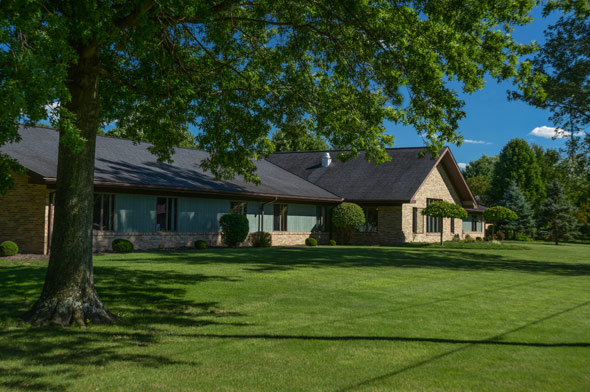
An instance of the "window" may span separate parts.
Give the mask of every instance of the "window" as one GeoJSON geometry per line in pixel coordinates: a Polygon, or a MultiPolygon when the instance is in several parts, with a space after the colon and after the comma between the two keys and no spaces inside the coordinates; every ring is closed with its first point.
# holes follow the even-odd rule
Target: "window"
{"type": "Polygon", "coordinates": [[[365,224],[358,229],[359,232],[366,232],[364,233],[373,232],[377,232],[378,226],[378,207],[363,207],[365,215],[365,220],[366,220],[365,224]]]}
{"type": "Polygon", "coordinates": [[[93,229],[103,231],[114,231],[115,201],[115,195],[111,194],[95,194],[94,197],[93,222],[93,229]]]}
{"type": "Polygon", "coordinates": [[[327,231],[328,226],[327,222],[328,220],[327,208],[324,206],[316,206],[316,224],[313,230],[315,232],[323,232],[327,231]]]}
{"type": "Polygon", "coordinates": [[[230,210],[232,214],[237,214],[246,216],[247,214],[247,202],[237,201],[231,201],[230,204],[230,210]]]}
{"type": "Polygon", "coordinates": [[[423,209],[414,207],[413,210],[413,232],[417,234],[421,234],[424,233],[424,217],[421,213],[423,209]]]}
{"type": "Polygon", "coordinates": [[[287,231],[287,224],[288,208],[287,204],[274,204],[274,231],[287,231]]]}
{"type": "MultiPolygon", "coordinates": [[[[426,232],[429,233],[439,233],[440,231],[441,224],[440,219],[442,218],[434,217],[426,217],[426,232]]],[[[431,204],[433,202],[437,201],[441,201],[441,199],[427,199],[427,205],[431,204]]]]}
{"type": "Polygon", "coordinates": [[[451,233],[455,233],[455,220],[454,218],[450,218],[450,229],[451,233]]]}
{"type": "Polygon", "coordinates": [[[156,231],[177,231],[177,198],[173,198],[157,197],[156,216],[156,231]]]}

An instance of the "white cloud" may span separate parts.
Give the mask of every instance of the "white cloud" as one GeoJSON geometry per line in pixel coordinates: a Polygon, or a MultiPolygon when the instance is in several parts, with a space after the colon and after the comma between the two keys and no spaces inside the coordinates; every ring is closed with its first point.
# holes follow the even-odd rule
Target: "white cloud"
{"type": "Polygon", "coordinates": [[[458,165],[460,169],[465,170],[468,165],[468,164],[463,162],[459,162],[458,165]]]}
{"type": "MultiPolygon", "coordinates": [[[[543,138],[550,139],[554,137],[559,138],[565,138],[570,136],[571,132],[560,130],[559,128],[546,126],[541,126],[533,129],[529,134],[530,135],[543,138]],[[556,131],[561,131],[558,135],[556,131]]],[[[576,136],[583,136],[586,134],[582,131],[573,134],[576,136]]]]}
{"type": "Polygon", "coordinates": [[[490,142],[482,141],[480,140],[464,139],[464,143],[473,144],[493,144],[490,142]]]}

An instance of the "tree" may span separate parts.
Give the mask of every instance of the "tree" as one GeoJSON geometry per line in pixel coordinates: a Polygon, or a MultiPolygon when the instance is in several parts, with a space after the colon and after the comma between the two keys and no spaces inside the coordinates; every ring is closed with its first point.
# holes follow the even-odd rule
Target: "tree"
{"type": "Polygon", "coordinates": [[[349,244],[350,242],[352,233],[366,223],[365,213],[361,207],[354,203],[344,202],[335,207],[332,211],[332,222],[338,230],[344,244],[349,244]]]}
{"type": "Polygon", "coordinates": [[[544,191],[540,168],[533,151],[526,141],[522,139],[511,139],[504,147],[499,155],[498,163],[495,166],[490,193],[490,197],[493,203],[499,203],[511,182],[515,182],[518,187],[523,191],[527,199],[534,207],[538,207],[539,204],[544,195],[544,191]]]}
{"type": "Polygon", "coordinates": [[[574,215],[576,211],[566,198],[563,186],[556,181],[552,181],[547,188],[547,197],[541,206],[539,216],[540,225],[546,225],[551,230],[553,239],[557,246],[560,239],[568,240],[577,232],[577,220],[574,215]]]}
{"type": "Polygon", "coordinates": [[[526,233],[530,235],[534,232],[536,225],[534,218],[534,213],[524,194],[513,180],[508,187],[500,204],[500,205],[508,208],[513,211],[518,215],[518,219],[509,221],[501,225],[502,229],[506,230],[510,230],[514,232],[526,233]]]}
{"type": "Polygon", "coordinates": [[[437,201],[430,203],[427,207],[422,210],[422,215],[432,217],[436,217],[440,218],[441,225],[440,230],[440,244],[443,245],[443,226],[444,218],[459,219],[466,219],[468,215],[465,209],[457,204],[444,201],[437,201]]]}
{"type": "Polygon", "coordinates": [[[384,120],[415,128],[435,154],[446,143],[459,143],[458,124],[464,115],[462,102],[450,85],[471,93],[483,87],[487,73],[499,80],[512,78],[520,85],[536,85],[527,65],[518,66],[518,59],[535,48],[515,43],[510,32],[513,26],[528,23],[532,2],[508,0],[499,7],[476,3],[467,8],[459,4],[434,1],[387,2],[262,0],[258,2],[153,0],[122,1],[86,0],[27,1],[5,0],[0,8],[0,145],[18,140],[18,125],[49,119],[60,135],[52,249],[43,292],[25,319],[36,325],[52,323],[61,325],[115,322],[95,292],[92,265],[92,232],[93,170],[97,129],[114,121],[127,136],[141,132],[160,160],[170,160],[174,147],[183,141],[179,129],[191,124],[198,126],[197,146],[210,154],[199,164],[221,179],[239,174],[249,181],[258,182],[253,160],[273,151],[268,131],[292,127],[324,137],[330,144],[350,150],[340,158],[355,156],[363,149],[367,159],[380,163],[390,159],[384,148],[394,140],[384,132],[384,120]]]}
{"type": "Polygon", "coordinates": [[[222,215],[219,220],[219,224],[221,229],[223,242],[229,247],[235,247],[247,239],[249,231],[249,223],[247,217],[241,214],[232,213],[222,215]]]}
{"type": "Polygon", "coordinates": [[[480,158],[474,161],[469,162],[463,173],[466,179],[477,177],[483,177],[490,181],[492,180],[493,175],[495,166],[498,161],[498,156],[490,156],[483,154],[480,158]]]}
{"type": "Polygon", "coordinates": [[[278,130],[273,134],[272,141],[274,144],[276,152],[299,151],[310,151],[327,150],[330,148],[326,142],[321,136],[307,132],[292,134],[288,134],[286,131],[278,130]]]}
{"type": "Polygon", "coordinates": [[[486,177],[482,176],[476,176],[465,179],[468,185],[474,196],[479,204],[486,205],[489,203],[489,197],[488,195],[491,188],[491,183],[486,177]]]}
{"type": "Polygon", "coordinates": [[[536,144],[532,144],[531,146],[533,150],[538,164],[540,168],[541,174],[541,178],[543,182],[545,188],[552,181],[557,179],[561,176],[559,168],[559,164],[561,159],[560,154],[558,150],[549,148],[545,149],[541,146],[536,144]]]}
{"type": "Polygon", "coordinates": [[[495,239],[495,228],[497,224],[503,221],[512,221],[518,219],[518,215],[510,209],[502,206],[495,206],[486,209],[483,214],[485,220],[493,224],[492,229],[492,241],[496,240],[495,239]]]}
{"type": "MultiPolygon", "coordinates": [[[[98,133],[99,135],[109,137],[127,138],[139,142],[147,142],[148,139],[144,132],[135,130],[133,133],[128,133],[129,129],[123,129],[115,128],[107,131],[102,131],[98,133]]],[[[178,134],[173,137],[179,143],[174,147],[193,148],[197,148],[195,137],[189,130],[188,127],[178,127],[170,131],[178,134]]]]}

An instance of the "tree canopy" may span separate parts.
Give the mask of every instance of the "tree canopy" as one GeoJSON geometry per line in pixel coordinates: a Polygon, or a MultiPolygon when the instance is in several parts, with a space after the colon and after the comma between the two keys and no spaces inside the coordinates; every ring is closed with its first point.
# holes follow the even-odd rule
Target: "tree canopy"
{"type": "Polygon", "coordinates": [[[284,0],[242,1],[120,0],[32,1],[4,0],[0,9],[0,145],[18,140],[18,126],[48,119],[60,132],[52,251],[42,296],[25,318],[35,325],[113,322],[94,289],[92,266],[92,225],[93,175],[96,134],[100,126],[117,121],[117,127],[129,138],[152,142],[150,150],[162,160],[171,159],[174,146],[181,145],[186,125],[197,127],[196,146],[210,154],[200,165],[222,179],[241,174],[248,181],[258,182],[253,160],[274,150],[268,133],[276,128],[298,136],[308,132],[322,137],[331,144],[350,151],[339,158],[366,152],[365,157],[378,163],[390,159],[383,147],[392,144],[393,138],[383,132],[385,120],[415,128],[435,154],[444,144],[461,142],[457,129],[464,112],[454,87],[470,93],[482,88],[487,74],[499,80],[512,79],[526,92],[537,86],[528,63],[519,64],[519,57],[531,52],[535,47],[517,43],[510,32],[514,26],[528,23],[533,1],[472,2],[468,7],[453,1],[410,1],[403,3],[389,1],[325,0],[303,1],[284,0]]]}
{"type": "Polygon", "coordinates": [[[492,229],[492,240],[496,239],[495,238],[495,228],[497,224],[503,221],[513,221],[518,219],[518,215],[513,211],[507,207],[499,206],[494,206],[486,209],[483,214],[484,219],[488,222],[493,224],[492,229]]]}

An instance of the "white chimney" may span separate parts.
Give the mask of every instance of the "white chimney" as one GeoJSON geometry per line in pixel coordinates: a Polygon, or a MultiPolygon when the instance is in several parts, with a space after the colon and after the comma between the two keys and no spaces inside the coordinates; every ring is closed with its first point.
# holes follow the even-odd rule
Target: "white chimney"
{"type": "Polygon", "coordinates": [[[322,167],[328,167],[331,163],[332,160],[330,155],[329,152],[325,152],[322,158],[322,167]]]}

